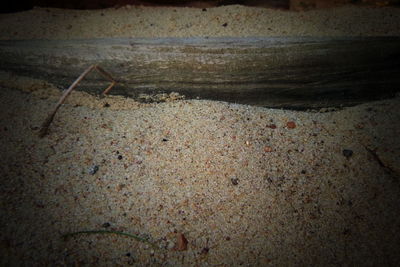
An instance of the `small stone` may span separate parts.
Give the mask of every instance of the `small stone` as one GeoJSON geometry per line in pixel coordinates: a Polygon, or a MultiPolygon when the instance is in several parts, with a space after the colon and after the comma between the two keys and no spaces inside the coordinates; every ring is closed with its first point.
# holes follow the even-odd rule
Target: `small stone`
{"type": "Polygon", "coordinates": [[[176,245],[172,242],[167,242],[166,248],[170,250],[174,248],[175,246],[176,245]]]}
{"type": "Polygon", "coordinates": [[[178,233],[177,238],[177,242],[174,248],[175,251],[183,251],[187,250],[187,247],[188,241],[182,233],[178,233]]]}
{"type": "Polygon", "coordinates": [[[355,128],[359,129],[363,129],[365,127],[363,123],[357,123],[359,124],[355,125],[355,128]]]}
{"type": "Polygon", "coordinates": [[[122,160],[123,158],[123,156],[122,155],[118,155],[117,159],[118,157],[118,160],[122,160]]]}
{"type": "Polygon", "coordinates": [[[90,167],[88,172],[90,175],[94,175],[99,169],[99,166],[95,165],[94,165],[90,167]]]}
{"type": "Polygon", "coordinates": [[[236,178],[231,178],[231,181],[233,185],[238,185],[239,180],[236,178]]]}
{"type": "Polygon", "coordinates": [[[116,191],[119,192],[127,185],[124,184],[120,184],[116,186],[116,191]]]}
{"type": "Polygon", "coordinates": [[[297,127],[296,126],[295,122],[291,121],[289,121],[288,123],[287,121],[287,126],[289,129],[293,129],[297,127]]]}
{"type": "Polygon", "coordinates": [[[105,228],[107,228],[111,226],[112,225],[108,222],[104,223],[103,223],[102,227],[105,228]]]}
{"type": "Polygon", "coordinates": [[[343,155],[347,158],[349,158],[353,155],[353,151],[349,149],[345,149],[342,151],[343,155]]]}
{"type": "Polygon", "coordinates": [[[208,247],[204,247],[201,251],[201,252],[199,253],[203,255],[208,254],[209,250],[209,248],[208,247]]]}
{"type": "Polygon", "coordinates": [[[272,129],[276,129],[278,127],[274,124],[269,124],[271,125],[267,125],[265,126],[272,129]]]}
{"type": "Polygon", "coordinates": [[[229,24],[225,23],[221,25],[224,27],[228,27],[226,26],[229,24]]]}
{"type": "Polygon", "coordinates": [[[264,148],[264,152],[272,152],[273,151],[272,147],[268,146],[265,146],[264,148]]]}

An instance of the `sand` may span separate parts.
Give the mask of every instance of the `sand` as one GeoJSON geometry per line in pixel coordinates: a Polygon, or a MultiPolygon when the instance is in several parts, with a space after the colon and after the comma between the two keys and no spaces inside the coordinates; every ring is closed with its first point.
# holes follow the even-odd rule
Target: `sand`
{"type": "Polygon", "coordinates": [[[196,8],[159,8],[135,6],[130,6],[100,10],[66,10],[49,8],[36,8],[30,11],[13,14],[0,14],[0,40],[14,39],[72,39],[118,37],[143,37],[147,38],[156,37],[234,37],[277,36],[391,36],[400,34],[400,8],[365,8],[346,6],[339,8],[318,10],[303,12],[292,12],[234,5],[215,8],[200,9],[196,8]]]}
{"type": "Polygon", "coordinates": [[[3,266],[32,263],[36,265],[91,265],[212,266],[319,265],[390,265],[399,261],[399,208],[400,146],[398,141],[400,114],[400,98],[371,103],[332,112],[300,112],[270,109],[203,100],[177,101],[155,104],[142,104],[120,97],[97,98],[82,92],[74,92],[56,116],[48,135],[40,140],[36,131],[61,93],[52,87],[43,89],[43,83],[28,79],[13,89],[1,87],[1,183],[1,245],[3,266]],[[156,244],[157,248],[130,238],[116,235],[78,235],[64,240],[62,234],[80,231],[104,229],[136,234],[156,244]],[[180,233],[189,241],[184,251],[174,250],[180,233]],[[99,167],[93,175],[93,166],[99,167]]]}
{"type": "MultiPolygon", "coordinates": [[[[304,112],[272,109],[205,100],[176,100],[167,97],[163,103],[144,104],[119,96],[100,98],[81,92],[74,92],[58,112],[46,137],[38,138],[37,130],[61,95],[61,91],[47,82],[0,73],[0,139],[1,181],[0,194],[2,230],[0,234],[1,266],[33,265],[38,266],[291,266],[393,266],[400,261],[400,219],[399,214],[400,144],[397,140],[400,133],[400,97],[342,109],[327,109],[304,112]],[[108,230],[134,234],[147,241],[142,242],[126,236],[107,234],[80,234],[63,239],[65,234],[86,230],[108,230]]],[[[15,20],[14,24],[0,23],[1,39],[58,38],[89,38],[111,36],[164,36],[148,27],[125,29],[123,24],[100,31],[113,21],[140,20],[139,16],[128,16],[128,12],[146,12],[147,8],[122,8],[117,10],[89,11],[74,11],[65,16],[61,10],[38,9],[14,15],[1,15],[2,20],[15,20]],[[30,29],[21,17],[35,17],[30,29]],[[93,30],[84,30],[90,20],[97,20],[93,30]]],[[[386,23],[375,25],[372,17],[384,14],[387,22],[398,17],[398,10],[380,9],[376,10],[343,8],[317,18],[308,13],[278,13],[273,29],[280,35],[284,27],[287,34],[343,34],[355,29],[351,34],[374,35],[398,34],[398,29],[386,23]],[[340,15],[349,18],[357,18],[357,12],[370,15],[367,30],[361,31],[361,24],[334,26],[325,18],[326,31],[317,31],[312,27],[299,29],[284,16],[302,16],[316,27],[312,20],[340,15]]],[[[182,28],[184,18],[176,17],[176,29],[164,34],[170,36],[212,35],[217,36],[266,34],[268,27],[251,28],[257,19],[246,15],[252,9],[233,6],[206,10],[188,10],[188,14],[199,13],[197,32],[182,28]],[[234,12],[238,12],[250,22],[243,31],[236,27],[237,32],[232,31],[234,12]],[[220,17],[207,28],[200,16],[214,12],[220,17]],[[215,26],[227,21],[229,26],[216,30],[215,26]]],[[[261,10],[259,25],[265,25],[270,10],[261,10]]],[[[173,20],[173,8],[162,13],[173,20]]],[[[187,20],[196,20],[195,16],[188,16],[187,20]]]]}

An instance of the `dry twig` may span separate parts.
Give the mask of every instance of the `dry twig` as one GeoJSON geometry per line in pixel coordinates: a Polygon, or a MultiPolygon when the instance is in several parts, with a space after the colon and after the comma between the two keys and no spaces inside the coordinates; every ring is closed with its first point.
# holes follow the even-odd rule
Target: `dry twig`
{"type": "Polygon", "coordinates": [[[110,91],[113,86],[117,83],[110,74],[103,69],[96,65],[92,65],[86,69],[71,85],[63,94],[56,105],[54,109],[48,116],[44,122],[42,124],[39,131],[39,137],[43,137],[47,134],[49,126],[53,120],[56,113],[65,100],[72,91],[79,83],[84,77],[94,69],[98,71],[102,76],[111,81],[111,84],[104,90],[102,94],[105,95],[110,91]]]}

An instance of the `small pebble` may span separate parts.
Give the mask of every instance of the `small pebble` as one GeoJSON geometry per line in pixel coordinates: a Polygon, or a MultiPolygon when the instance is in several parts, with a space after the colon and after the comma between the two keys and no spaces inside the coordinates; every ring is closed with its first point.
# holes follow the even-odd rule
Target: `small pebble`
{"type": "Polygon", "coordinates": [[[183,251],[187,250],[188,241],[185,236],[181,233],[178,233],[177,237],[177,241],[173,250],[178,251],[183,251]]]}
{"type": "Polygon", "coordinates": [[[118,155],[117,159],[118,157],[118,160],[122,160],[123,156],[122,155],[118,155]]]}
{"type": "Polygon", "coordinates": [[[204,254],[203,255],[208,253],[209,252],[209,248],[208,247],[204,247],[201,251],[200,254],[204,254]]]}
{"type": "Polygon", "coordinates": [[[172,242],[168,242],[166,247],[168,248],[166,249],[173,249],[175,246],[176,245],[172,242]]]}
{"type": "Polygon", "coordinates": [[[90,167],[88,172],[90,175],[94,175],[99,169],[99,166],[95,165],[94,165],[90,167]]]}
{"type": "Polygon", "coordinates": [[[112,225],[108,222],[104,223],[103,223],[102,227],[105,228],[107,228],[111,226],[112,225]]]}
{"type": "Polygon", "coordinates": [[[342,151],[343,155],[347,158],[349,158],[353,155],[353,151],[349,149],[345,149],[342,151]]]}
{"type": "Polygon", "coordinates": [[[236,178],[231,178],[231,181],[233,185],[238,185],[239,180],[236,178]]]}
{"type": "Polygon", "coordinates": [[[264,152],[272,152],[273,151],[272,147],[268,146],[265,146],[264,148],[264,152]]]}
{"type": "Polygon", "coordinates": [[[289,121],[288,123],[287,121],[287,126],[289,129],[293,129],[297,127],[296,126],[295,122],[291,121],[289,121]]]}

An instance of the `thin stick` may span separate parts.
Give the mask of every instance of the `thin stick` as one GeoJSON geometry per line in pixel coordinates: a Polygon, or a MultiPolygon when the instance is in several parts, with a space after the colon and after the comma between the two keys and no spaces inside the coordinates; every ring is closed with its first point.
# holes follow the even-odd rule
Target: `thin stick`
{"type": "Polygon", "coordinates": [[[102,95],[106,96],[107,94],[113,87],[117,82],[114,81],[103,91],[102,95]]]}
{"type": "Polygon", "coordinates": [[[115,82],[115,81],[111,75],[99,66],[97,64],[95,67],[98,72],[99,70],[100,75],[101,74],[106,78],[113,82],[115,82]]]}
{"type": "Polygon", "coordinates": [[[64,93],[59,100],[54,109],[48,116],[44,122],[41,126],[39,133],[39,137],[44,137],[47,133],[48,129],[50,125],[53,120],[56,113],[60,107],[64,102],[66,98],[78,84],[94,67],[95,69],[95,65],[92,65],[86,69],[73,83],[64,93]]]}
{"type": "Polygon", "coordinates": [[[117,82],[114,79],[111,75],[102,68],[100,66],[96,65],[95,67],[98,72],[104,77],[112,82],[103,92],[102,95],[106,95],[117,82]]]}
{"type": "Polygon", "coordinates": [[[106,78],[110,80],[112,82],[110,86],[109,86],[104,90],[103,95],[104,95],[110,91],[113,86],[117,83],[110,74],[98,66],[96,65],[92,65],[86,69],[71,85],[63,94],[56,105],[53,111],[48,116],[41,126],[40,130],[39,131],[39,136],[40,138],[44,137],[47,133],[50,125],[53,120],[56,113],[67,97],[78,84],[88,73],[94,69],[95,69],[106,78]]]}

